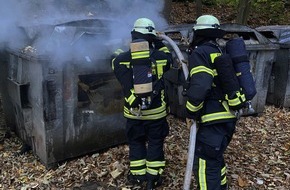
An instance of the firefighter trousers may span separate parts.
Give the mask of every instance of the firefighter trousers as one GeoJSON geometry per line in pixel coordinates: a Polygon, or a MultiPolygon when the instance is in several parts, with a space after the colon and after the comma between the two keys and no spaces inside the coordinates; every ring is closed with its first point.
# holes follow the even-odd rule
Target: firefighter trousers
{"type": "Polygon", "coordinates": [[[227,184],[226,175],[226,168],[224,158],[224,153],[231,140],[235,130],[236,121],[233,122],[223,123],[214,124],[205,126],[200,126],[197,133],[195,154],[194,165],[193,169],[196,178],[197,184],[199,190],[222,190],[226,189],[227,184]]]}
{"type": "Polygon", "coordinates": [[[141,120],[127,119],[126,133],[129,146],[130,172],[135,176],[146,176],[147,180],[158,180],[165,166],[164,151],[163,147],[165,138],[169,132],[169,127],[165,116],[165,118],[154,120],[141,120]]]}

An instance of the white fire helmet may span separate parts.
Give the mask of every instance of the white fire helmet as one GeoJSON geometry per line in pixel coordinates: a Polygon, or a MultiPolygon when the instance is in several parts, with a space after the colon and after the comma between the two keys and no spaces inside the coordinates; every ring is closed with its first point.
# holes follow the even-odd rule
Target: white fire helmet
{"type": "Polygon", "coordinates": [[[198,17],[195,24],[194,23],[193,30],[210,29],[218,29],[220,28],[220,24],[219,20],[215,17],[211,15],[203,15],[199,17],[198,17]]]}
{"type": "Polygon", "coordinates": [[[135,21],[134,26],[132,30],[133,31],[134,31],[144,34],[152,34],[156,36],[155,26],[152,20],[151,20],[147,18],[140,18],[135,21]]]}

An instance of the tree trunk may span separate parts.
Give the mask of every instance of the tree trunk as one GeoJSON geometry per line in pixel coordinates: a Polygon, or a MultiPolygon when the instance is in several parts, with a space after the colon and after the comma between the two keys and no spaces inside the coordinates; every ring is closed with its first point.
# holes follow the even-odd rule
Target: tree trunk
{"type": "Polygon", "coordinates": [[[284,7],[285,8],[289,8],[290,6],[290,0],[285,0],[284,7]]]}
{"type": "Polygon", "coordinates": [[[237,7],[238,12],[236,22],[239,24],[243,24],[243,25],[247,24],[247,21],[249,16],[251,5],[252,0],[239,0],[238,9],[237,7]]]}
{"type": "Polygon", "coordinates": [[[202,0],[196,0],[196,17],[198,17],[202,15],[202,0]]]}
{"type": "Polygon", "coordinates": [[[164,2],[163,15],[168,22],[170,20],[170,16],[172,8],[172,0],[165,0],[164,2]]]}

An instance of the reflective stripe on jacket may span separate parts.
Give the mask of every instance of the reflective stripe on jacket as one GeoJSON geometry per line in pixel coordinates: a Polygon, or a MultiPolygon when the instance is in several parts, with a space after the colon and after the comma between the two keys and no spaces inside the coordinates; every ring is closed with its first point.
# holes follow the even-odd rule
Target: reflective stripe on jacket
{"type": "Polygon", "coordinates": [[[220,51],[215,45],[210,43],[206,43],[195,48],[189,56],[190,85],[189,89],[187,90],[188,100],[186,103],[186,108],[188,112],[198,117],[200,123],[205,124],[213,123],[224,122],[228,120],[235,120],[236,116],[232,113],[225,99],[217,76],[217,72],[215,68],[213,63],[215,58],[221,55],[220,51]]]}
{"type": "Polygon", "coordinates": [[[168,71],[172,63],[172,59],[168,49],[165,45],[164,47],[158,49],[161,50],[154,49],[150,49],[150,54],[146,53],[141,53],[133,54],[134,57],[142,57],[150,56],[151,61],[153,84],[154,97],[149,108],[141,111],[142,115],[138,116],[132,112],[138,112],[138,104],[135,102],[138,101],[138,97],[135,95],[133,85],[132,57],[131,52],[129,51],[121,53],[115,58],[112,61],[112,67],[114,71],[116,77],[123,87],[125,104],[124,102],[124,117],[132,119],[147,120],[153,120],[162,118],[167,116],[167,106],[165,94],[164,90],[164,86],[162,77],[164,72],[168,71]]]}

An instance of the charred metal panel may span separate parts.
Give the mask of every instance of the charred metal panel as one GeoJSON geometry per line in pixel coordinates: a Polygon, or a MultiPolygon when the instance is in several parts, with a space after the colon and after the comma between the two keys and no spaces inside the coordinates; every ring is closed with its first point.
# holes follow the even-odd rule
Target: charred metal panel
{"type": "Polygon", "coordinates": [[[267,102],[271,104],[282,107],[290,107],[290,84],[289,82],[290,76],[290,25],[273,25],[271,26],[262,26],[257,28],[257,30],[273,43],[279,45],[279,49],[275,53],[275,60],[273,64],[273,70],[270,77],[269,88],[267,96],[267,102]]]}
{"type": "Polygon", "coordinates": [[[14,112],[13,108],[8,92],[8,84],[7,80],[8,76],[8,61],[9,57],[6,51],[0,51],[0,91],[2,100],[2,104],[5,118],[6,125],[13,130],[13,128],[14,130],[16,125],[14,112]]]}
{"type": "Polygon", "coordinates": [[[16,131],[24,142],[31,146],[35,153],[45,165],[49,167],[61,161],[114,146],[126,142],[125,133],[125,120],[123,116],[123,98],[122,89],[112,72],[98,72],[93,65],[85,67],[78,65],[78,60],[64,63],[62,67],[54,67],[55,63],[53,63],[48,59],[22,56],[22,53],[9,52],[11,64],[9,64],[11,72],[9,76],[15,80],[8,78],[8,93],[13,106],[17,123],[16,131]],[[28,82],[27,84],[19,84],[16,80],[28,82]],[[26,70],[27,74],[22,72],[26,70]]]}

